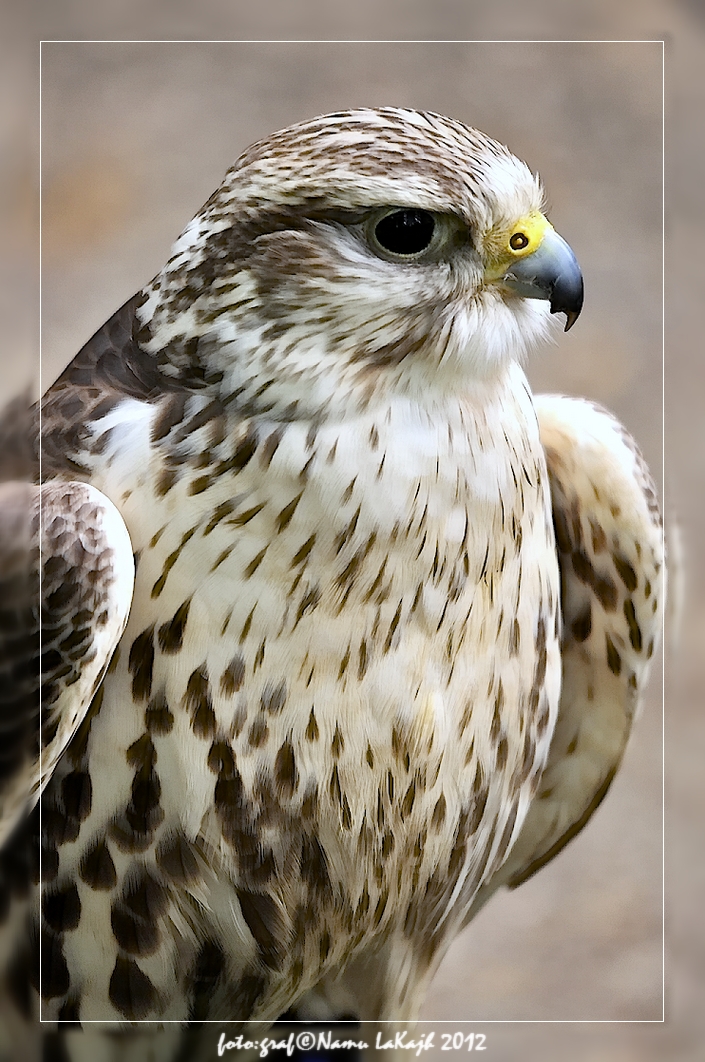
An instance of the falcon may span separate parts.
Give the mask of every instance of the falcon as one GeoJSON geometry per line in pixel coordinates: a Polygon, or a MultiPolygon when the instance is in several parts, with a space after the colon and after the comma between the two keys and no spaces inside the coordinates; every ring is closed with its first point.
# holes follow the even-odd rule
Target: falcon
{"type": "Polygon", "coordinates": [[[29,554],[43,579],[42,650],[43,702],[39,734],[9,758],[1,782],[6,836],[18,818],[19,794],[41,808],[41,891],[29,930],[42,962],[28,965],[41,1019],[57,1023],[230,1022],[229,1029],[260,1030],[286,1012],[310,1019],[352,1015],[369,1022],[414,1022],[433,973],[455,935],[499,886],[516,886],[554,856],[590,819],[619,766],[658,637],[664,594],[662,531],[652,479],[632,438],[608,412],[576,398],[532,397],[521,364],[563,313],[567,330],[582,311],[583,281],[573,252],[543,214],[540,181],[505,147],[454,119],[384,107],[331,114],[280,131],[246,150],[177,241],[163,270],[89,341],[41,401],[41,473],[25,490],[34,513],[29,554]]]}

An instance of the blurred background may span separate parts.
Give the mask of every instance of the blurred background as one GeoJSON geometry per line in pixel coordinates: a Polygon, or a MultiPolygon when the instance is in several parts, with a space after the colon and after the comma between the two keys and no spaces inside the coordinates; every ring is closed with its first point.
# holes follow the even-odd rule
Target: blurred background
{"type": "Polygon", "coordinates": [[[433,984],[423,1015],[440,1048],[442,1031],[483,1031],[491,1058],[628,1062],[703,1058],[702,996],[705,985],[702,818],[704,726],[702,709],[705,582],[699,547],[705,533],[702,340],[696,326],[702,239],[703,9],[697,1],[575,5],[549,0],[521,6],[498,2],[490,12],[468,2],[360,2],[352,13],[312,0],[241,13],[223,0],[195,8],[178,0],[139,5],[125,1],[92,7],[80,2],[38,5],[35,26],[22,25],[16,5],[3,7],[0,113],[3,246],[0,250],[2,395],[47,387],[90,335],[163,265],[174,238],[219,183],[226,168],[249,143],[285,125],[323,112],[362,105],[408,106],[448,113],[504,142],[544,179],[552,223],[573,247],[585,274],[586,305],[577,327],[534,358],[527,371],[534,389],[585,395],[612,408],[638,440],[659,486],[685,575],[679,646],[667,643],[665,686],[665,831],[663,813],[663,669],[656,661],[647,703],[620,773],[593,821],[559,858],[519,890],[496,897],[453,946],[433,984]],[[663,356],[663,61],[666,69],[666,360],[663,356]],[[423,43],[322,41],[360,36],[418,37],[423,43]],[[280,43],[221,43],[229,38],[318,37],[280,43]],[[663,986],[663,841],[665,833],[666,980],[663,986]],[[116,43],[135,37],[190,38],[183,42],[116,43]],[[40,39],[66,39],[41,46],[41,166],[39,161],[40,39]],[[41,179],[41,291],[38,246],[39,175],[41,179]],[[552,40],[488,42],[505,36],[552,40]]]}

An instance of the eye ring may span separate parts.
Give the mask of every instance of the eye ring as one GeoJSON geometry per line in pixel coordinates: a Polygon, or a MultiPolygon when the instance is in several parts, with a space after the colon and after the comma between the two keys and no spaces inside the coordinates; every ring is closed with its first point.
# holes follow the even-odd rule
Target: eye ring
{"type": "Polygon", "coordinates": [[[509,241],[510,248],[515,251],[523,250],[529,245],[529,237],[524,232],[518,231],[512,235],[509,241]]]}
{"type": "Polygon", "coordinates": [[[436,229],[436,220],[431,212],[418,208],[398,208],[387,213],[375,223],[373,230],[374,238],[383,251],[395,257],[410,259],[417,257],[427,250],[433,242],[436,229]]]}

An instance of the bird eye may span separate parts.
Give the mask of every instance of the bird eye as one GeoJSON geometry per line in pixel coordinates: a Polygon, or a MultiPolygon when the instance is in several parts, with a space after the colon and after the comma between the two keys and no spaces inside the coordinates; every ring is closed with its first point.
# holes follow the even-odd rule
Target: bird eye
{"type": "Polygon", "coordinates": [[[401,256],[415,256],[427,249],[433,240],[435,225],[434,217],[430,212],[420,209],[399,209],[385,215],[374,227],[374,235],[379,245],[389,253],[401,256]]]}

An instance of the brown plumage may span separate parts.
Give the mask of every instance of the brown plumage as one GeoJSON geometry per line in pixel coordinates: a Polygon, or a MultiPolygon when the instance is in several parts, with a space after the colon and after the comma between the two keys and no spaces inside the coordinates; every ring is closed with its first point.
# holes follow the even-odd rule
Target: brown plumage
{"type": "Polygon", "coordinates": [[[86,482],[115,506],[136,563],[129,619],[107,674],[109,645],[96,673],[67,700],[71,720],[85,720],[55,766],[43,800],[42,823],[51,882],[45,888],[39,928],[44,972],[35,984],[46,1019],[128,1023],[145,1020],[269,1022],[292,1007],[305,1017],[349,1012],[371,1021],[414,1020],[429,980],[455,934],[499,884],[517,884],[559,850],[593,812],[617,768],[659,628],[663,575],[660,528],[648,474],[622,429],[606,414],[564,398],[541,401],[539,419],[519,362],[561,310],[572,325],[582,306],[582,280],[572,252],[544,219],[538,182],[505,148],[460,123],[431,114],[384,109],[333,114],[276,134],[245,152],[177,242],[163,271],[96,334],[43,399],[42,475],[65,498],[86,482]]]}

